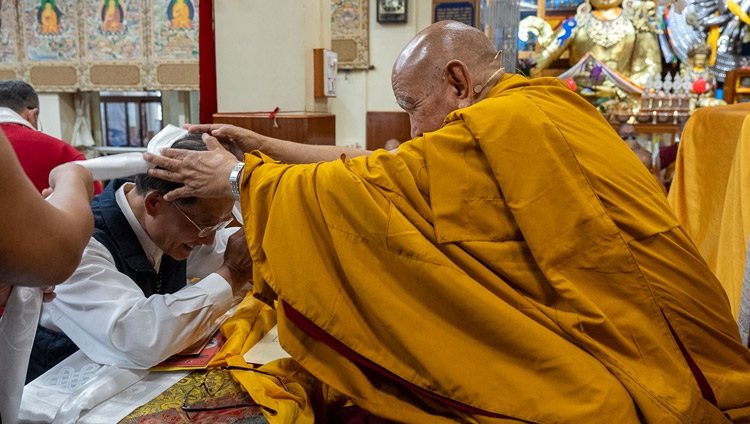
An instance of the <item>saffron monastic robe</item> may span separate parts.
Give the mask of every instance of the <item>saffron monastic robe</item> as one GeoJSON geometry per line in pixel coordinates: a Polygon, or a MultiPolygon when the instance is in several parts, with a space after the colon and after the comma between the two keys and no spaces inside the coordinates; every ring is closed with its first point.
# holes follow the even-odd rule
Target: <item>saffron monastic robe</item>
{"type": "Polygon", "coordinates": [[[675,174],[668,197],[668,202],[682,226],[695,243],[699,251],[722,284],[728,296],[734,316],[738,318],[741,302],[746,253],[750,230],[749,203],[750,187],[747,168],[750,161],[750,155],[747,150],[750,145],[750,103],[739,103],[725,106],[699,108],[691,116],[682,132],[678,156],[675,162],[675,174]]]}
{"type": "Polygon", "coordinates": [[[258,297],[278,301],[280,341],[284,348],[314,375],[378,417],[404,422],[500,422],[511,419],[533,422],[718,422],[750,420],[750,351],[742,347],[725,293],[671,212],[655,180],[593,107],[556,80],[505,76],[484,100],[446,116],[444,127],[403,144],[395,155],[380,150],[369,157],[300,166],[281,165],[258,153],[245,155],[242,201],[258,297]]]}

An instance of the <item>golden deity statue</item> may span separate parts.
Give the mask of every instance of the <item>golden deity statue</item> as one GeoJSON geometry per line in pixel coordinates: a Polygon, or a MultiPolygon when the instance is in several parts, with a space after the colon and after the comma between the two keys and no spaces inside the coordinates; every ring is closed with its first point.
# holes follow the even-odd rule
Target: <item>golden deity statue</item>
{"type": "Polygon", "coordinates": [[[536,63],[535,73],[545,69],[564,52],[568,50],[570,65],[575,65],[589,53],[605,64],[609,68],[621,74],[637,85],[643,86],[650,75],[661,74],[661,56],[657,35],[660,31],[653,18],[655,14],[655,3],[651,1],[626,0],[624,5],[622,0],[588,0],[579,6],[575,17],[566,20],[533,58],[536,63]]]}
{"type": "Polygon", "coordinates": [[[192,4],[189,4],[189,0],[171,0],[169,7],[168,16],[170,20],[170,28],[192,28],[192,4]]]}
{"type": "Polygon", "coordinates": [[[124,12],[119,0],[105,0],[102,5],[101,12],[102,25],[101,26],[102,31],[109,32],[118,32],[124,30],[123,19],[124,12]]]}
{"type": "Polygon", "coordinates": [[[37,19],[40,26],[40,34],[59,34],[60,32],[59,20],[60,12],[53,0],[42,0],[41,6],[37,9],[37,19]]]}
{"type": "Polygon", "coordinates": [[[688,58],[687,63],[682,63],[680,71],[680,76],[691,83],[693,96],[690,101],[690,109],[692,111],[699,107],[722,105],[727,104],[723,100],[715,98],[716,86],[716,80],[714,72],[709,66],[709,59],[712,53],[711,47],[704,42],[696,44],[687,51],[688,58]]]}

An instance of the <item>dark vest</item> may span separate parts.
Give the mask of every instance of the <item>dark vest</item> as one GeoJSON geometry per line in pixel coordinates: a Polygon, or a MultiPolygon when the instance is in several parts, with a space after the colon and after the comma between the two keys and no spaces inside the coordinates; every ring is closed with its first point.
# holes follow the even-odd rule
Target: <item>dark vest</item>
{"type": "MultiPolygon", "coordinates": [[[[130,277],[141,289],[146,297],[156,294],[174,293],[186,285],[186,261],[177,261],[166,255],[162,257],[159,274],[155,271],[126,218],[117,204],[115,193],[127,180],[113,180],[102,193],[94,198],[91,204],[95,225],[93,237],[107,248],[113,257],[118,271],[130,277]]],[[[54,332],[39,326],[35,338],[26,379],[26,383],[31,381],[76,351],[78,347],[65,334],[54,332]]]]}

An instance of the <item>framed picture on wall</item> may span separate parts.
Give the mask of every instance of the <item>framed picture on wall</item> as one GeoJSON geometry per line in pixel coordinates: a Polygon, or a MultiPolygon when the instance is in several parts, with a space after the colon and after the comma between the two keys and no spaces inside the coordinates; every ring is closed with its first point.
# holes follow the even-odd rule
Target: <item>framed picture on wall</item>
{"type": "Polygon", "coordinates": [[[454,20],[478,28],[479,23],[478,18],[480,7],[480,0],[432,0],[433,8],[433,23],[445,20],[454,20]]]}
{"type": "Polygon", "coordinates": [[[402,22],[407,22],[407,0],[376,0],[378,5],[377,10],[377,22],[381,23],[402,22]]]}

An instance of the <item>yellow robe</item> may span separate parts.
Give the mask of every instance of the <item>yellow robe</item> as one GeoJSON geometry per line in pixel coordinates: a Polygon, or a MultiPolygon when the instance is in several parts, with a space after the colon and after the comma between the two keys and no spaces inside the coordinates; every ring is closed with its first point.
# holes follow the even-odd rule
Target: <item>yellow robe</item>
{"type": "Polygon", "coordinates": [[[750,145],[750,103],[742,103],[721,107],[699,108],[689,119],[682,134],[678,155],[675,162],[675,174],[668,197],[668,202],[685,230],[694,241],[700,252],[723,286],[728,296],[734,317],[738,316],[741,301],[748,237],[750,233],[750,191],[748,162],[750,164],[750,154],[747,150],[750,145]]]}
{"type": "Polygon", "coordinates": [[[277,308],[281,345],[311,373],[375,415],[401,422],[504,422],[511,419],[533,422],[726,422],[722,410],[737,420],[750,418],[750,352],[742,346],[723,290],[675,219],[654,179],[594,108],[556,80],[505,76],[483,101],[448,115],[443,128],[403,144],[395,156],[380,150],[370,157],[301,166],[280,165],[260,154],[247,154],[241,201],[254,268],[256,296],[280,300],[342,345],[322,343],[290,320],[289,308],[277,308]],[[712,388],[705,396],[718,398],[718,409],[705,399],[677,342],[677,338],[712,388]],[[367,367],[339,353],[343,349],[367,360],[367,367]]]}

